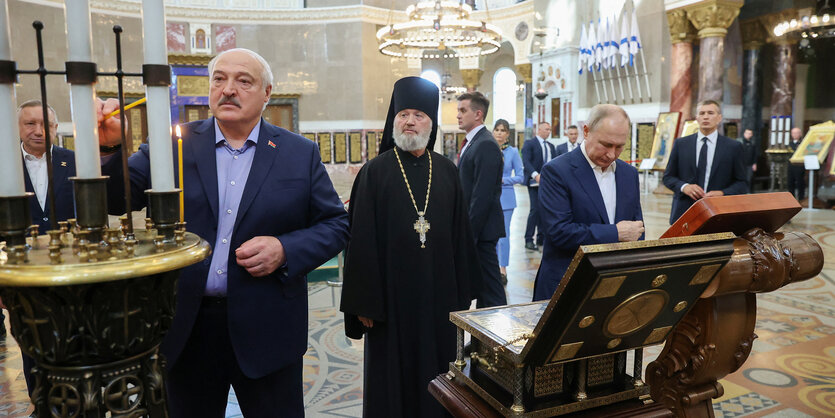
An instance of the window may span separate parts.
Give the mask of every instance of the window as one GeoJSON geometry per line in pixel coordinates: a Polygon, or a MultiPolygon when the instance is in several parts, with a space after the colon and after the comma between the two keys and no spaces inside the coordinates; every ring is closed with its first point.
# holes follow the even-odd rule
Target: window
{"type": "Polygon", "coordinates": [[[508,123],[512,125],[516,123],[516,76],[514,71],[506,67],[500,69],[495,73],[493,83],[493,120],[504,119],[508,121],[508,123]]]}

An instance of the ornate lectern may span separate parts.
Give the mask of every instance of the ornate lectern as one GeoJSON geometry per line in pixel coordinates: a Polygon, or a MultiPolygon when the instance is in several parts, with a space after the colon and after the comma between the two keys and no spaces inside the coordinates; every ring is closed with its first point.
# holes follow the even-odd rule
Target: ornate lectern
{"type": "Polygon", "coordinates": [[[539,302],[450,313],[450,319],[458,328],[458,355],[448,371],[430,383],[429,390],[454,416],[505,416],[548,417],[575,413],[587,416],[712,416],[711,399],[723,394],[718,380],[741,366],[750,352],[756,315],[756,292],[772,291],[784,285],[816,276],[823,267],[822,250],[808,234],[774,232],[799,211],[800,206],[789,193],[706,198],[695,204],[660,240],[587,246],[581,246],[551,300],[539,302]],[[661,356],[647,367],[646,382],[641,379],[642,347],[667,342],[661,356]],[[464,332],[472,334],[471,351],[464,353],[464,332]]]}

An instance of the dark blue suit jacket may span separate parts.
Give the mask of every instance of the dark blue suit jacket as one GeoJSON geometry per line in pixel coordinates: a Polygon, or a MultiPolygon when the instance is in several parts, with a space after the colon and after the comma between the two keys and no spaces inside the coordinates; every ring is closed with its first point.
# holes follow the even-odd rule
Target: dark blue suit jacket
{"type": "Polygon", "coordinates": [[[497,143],[488,129],[484,127],[479,130],[461,156],[458,165],[459,177],[464,195],[468,203],[468,212],[472,231],[476,241],[492,241],[505,236],[504,225],[501,202],[503,163],[502,153],[497,143]]]}
{"type": "MultiPolygon", "coordinates": [[[[69,178],[76,175],[74,152],[57,146],[52,146],[53,188],[57,221],[63,221],[75,217],[73,194],[73,186],[69,178]]],[[[42,234],[51,229],[49,217],[49,198],[46,199],[44,209],[39,204],[37,197],[33,195],[30,199],[30,212],[33,224],[39,225],[39,233],[42,234]]],[[[26,192],[34,192],[34,188],[24,162],[24,179],[26,192]]]]}
{"type": "MultiPolygon", "coordinates": [[[[321,162],[318,148],[312,141],[262,120],[255,155],[241,200],[230,245],[227,281],[228,330],[242,373],[251,378],[260,378],[300,359],[307,348],[308,311],[306,274],[334,256],[345,247],[348,236],[347,214],[321,162]],[[286,269],[279,269],[267,277],[254,278],[235,262],[234,250],[254,236],[276,236],[283,245],[286,255],[286,269]]],[[[214,245],[217,233],[218,197],[214,118],[184,124],[183,136],[185,215],[188,230],[214,245]]],[[[169,368],[175,365],[191,333],[205,289],[210,261],[209,257],[202,262],[183,269],[178,283],[176,316],[162,346],[169,368]]],[[[144,190],[150,188],[150,166],[147,144],[129,158],[134,210],[145,206],[144,190]]],[[[112,176],[109,185],[110,209],[113,214],[125,212],[117,188],[122,183],[120,171],[107,167],[106,172],[112,176]]]]}
{"type": "Polygon", "coordinates": [[[556,156],[560,156],[560,155],[568,153],[568,151],[567,142],[561,144],[556,147],[556,156]]]}
{"type": "MultiPolygon", "coordinates": [[[[571,261],[580,246],[586,245],[618,242],[617,227],[609,222],[602,195],[593,171],[579,147],[545,164],[539,194],[541,220],[545,234],[542,258],[535,282],[533,300],[549,299],[557,288],[571,261]]],[[[616,160],[617,167],[615,172],[616,196],[615,223],[625,220],[643,220],[640,199],[638,172],[634,167],[620,160],[616,160]]]]}
{"type": "MultiPolygon", "coordinates": [[[[697,133],[675,140],[664,174],[663,184],[674,192],[670,220],[672,225],[695,201],[681,191],[681,187],[686,183],[691,184],[697,183],[696,155],[697,151],[697,133]]],[[[741,143],[719,134],[717,141],[709,178],[705,191],[722,190],[725,195],[748,194],[747,175],[743,163],[743,148],[741,143]]]]}
{"type": "MultiPolygon", "coordinates": [[[[537,138],[534,137],[527,140],[524,144],[522,150],[522,157],[525,175],[522,183],[529,186],[536,183],[531,177],[532,173],[535,172],[542,173],[543,163],[543,150],[539,143],[537,138]]],[[[550,148],[550,155],[554,158],[558,155],[554,146],[549,142],[545,140],[545,144],[550,148]]]]}

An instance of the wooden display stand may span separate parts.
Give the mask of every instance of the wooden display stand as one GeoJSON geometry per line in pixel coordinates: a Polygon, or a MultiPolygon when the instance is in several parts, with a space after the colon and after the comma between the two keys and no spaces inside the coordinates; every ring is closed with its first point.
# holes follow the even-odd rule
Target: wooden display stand
{"type": "Polygon", "coordinates": [[[772,291],[791,283],[815,277],[823,267],[822,248],[807,234],[775,232],[801,209],[789,192],[701,199],[660,240],[581,247],[551,301],[451,313],[450,318],[459,328],[459,355],[448,371],[431,382],[428,389],[450,413],[457,417],[638,416],[713,417],[712,399],[724,394],[718,380],[738,369],[750,354],[756,317],[756,293],[772,291]],[[645,385],[640,378],[642,347],[665,341],[663,353],[646,368],[645,385]],[[464,354],[463,343],[464,330],[472,334],[474,351],[464,354]],[[635,350],[635,371],[624,370],[627,351],[635,350]]]}

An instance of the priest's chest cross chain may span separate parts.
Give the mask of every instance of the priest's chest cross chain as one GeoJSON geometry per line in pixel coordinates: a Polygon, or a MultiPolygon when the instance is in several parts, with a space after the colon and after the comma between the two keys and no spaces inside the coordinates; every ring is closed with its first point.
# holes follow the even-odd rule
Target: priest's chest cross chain
{"type": "Polygon", "coordinates": [[[414,224],[414,229],[419,236],[419,239],[421,243],[421,248],[425,248],[426,234],[430,229],[430,223],[425,218],[425,214],[428,208],[432,177],[432,158],[431,153],[427,155],[429,162],[429,172],[425,203],[423,211],[419,210],[418,208],[401,160],[397,149],[395,147],[395,154],[405,183],[410,197],[414,207],[417,213],[418,217],[414,224]]]}

